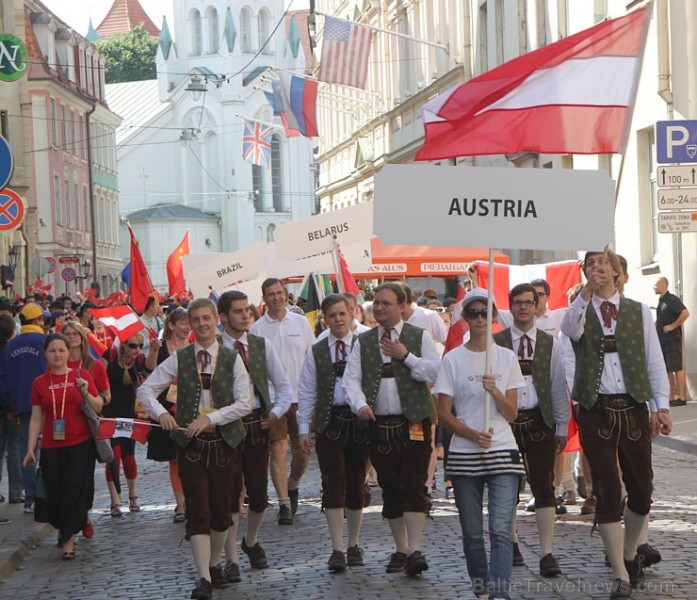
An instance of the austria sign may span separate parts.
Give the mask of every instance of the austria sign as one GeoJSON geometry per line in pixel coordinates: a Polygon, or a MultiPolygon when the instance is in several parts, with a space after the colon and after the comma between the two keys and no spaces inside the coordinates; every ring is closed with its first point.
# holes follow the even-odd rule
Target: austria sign
{"type": "Polygon", "coordinates": [[[371,228],[373,209],[373,203],[364,203],[342,209],[291,222],[278,226],[275,232],[275,240],[279,256],[285,261],[292,261],[316,255],[333,249],[334,238],[341,246],[343,252],[345,245],[367,241],[373,236],[371,228]]]}
{"type": "Polygon", "coordinates": [[[441,246],[464,245],[476,247],[542,250],[581,250],[602,248],[613,240],[614,218],[614,184],[605,171],[587,171],[567,169],[554,169],[386,165],[375,177],[374,232],[385,244],[408,244],[441,246]]]}

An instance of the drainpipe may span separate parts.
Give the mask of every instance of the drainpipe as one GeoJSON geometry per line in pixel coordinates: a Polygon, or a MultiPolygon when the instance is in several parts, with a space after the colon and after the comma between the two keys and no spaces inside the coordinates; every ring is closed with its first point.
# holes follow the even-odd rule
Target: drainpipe
{"type": "MultiPolygon", "coordinates": [[[[93,165],[92,154],[90,119],[91,115],[96,111],[96,101],[85,115],[86,127],[87,155],[89,168],[88,171],[88,187],[90,210],[90,216],[92,239],[92,261],[93,281],[98,281],[97,276],[97,260],[96,229],[96,224],[94,204],[92,165],[93,165]]],[[[100,286],[100,296],[102,291],[100,286]]]]}

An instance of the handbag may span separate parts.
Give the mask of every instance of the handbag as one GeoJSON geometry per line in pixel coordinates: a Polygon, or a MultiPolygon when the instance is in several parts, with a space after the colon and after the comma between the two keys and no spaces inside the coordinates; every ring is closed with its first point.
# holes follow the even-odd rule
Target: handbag
{"type": "Polygon", "coordinates": [[[34,521],[38,523],[47,523],[49,522],[46,490],[43,478],[43,473],[41,467],[38,467],[36,474],[36,484],[34,502],[34,521]]]}
{"type": "Polygon", "coordinates": [[[114,456],[110,439],[98,439],[99,421],[98,415],[85,397],[83,397],[81,408],[87,420],[92,437],[96,447],[97,460],[101,463],[110,463],[114,460],[114,456]]]}

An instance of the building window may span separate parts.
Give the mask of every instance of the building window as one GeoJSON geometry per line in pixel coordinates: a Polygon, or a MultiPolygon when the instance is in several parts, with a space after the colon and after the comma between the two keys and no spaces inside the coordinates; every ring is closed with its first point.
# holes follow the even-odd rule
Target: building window
{"type": "Polygon", "coordinates": [[[63,150],[67,150],[67,141],[66,118],[66,109],[64,105],[61,108],[61,126],[62,142],[62,146],[63,150]]]}
{"type": "Polygon", "coordinates": [[[197,56],[202,54],[202,31],[201,14],[197,9],[192,12],[191,24],[192,40],[192,55],[197,56]]]}
{"type": "Polygon", "coordinates": [[[83,185],[83,198],[84,220],[84,230],[89,233],[91,229],[91,223],[89,205],[88,187],[83,185]]]}
{"type": "Polygon", "coordinates": [[[54,147],[58,146],[57,136],[56,115],[56,104],[55,99],[51,99],[50,102],[51,124],[52,134],[52,143],[54,147]]]}
{"type": "Polygon", "coordinates": [[[75,119],[75,113],[71,109],[70,114],[70,122],[71,134],[72,154],[77,156],[77,147],[75,119]]]}
{"type": "Polygon", "coordinates": [[[79,127],[80,143],[79,141],[80,149],[80,158],[85,159],[85,149],[86,141],[84,136],[85,132],[84,124],[84,119],[81,115],[79,118],[79,127]]]}
{"type": "Polygon", "coordinates": [[[70,181],[66,179],[64,183],[65,183],[64,193],[65,205],[66,225],[68,228],[72,228],[72,216],[70,194],[70,181]]]}
{"type": "Polygon", "coordinates": [[[283,197],[282,174],[282,153],[281,136],[278,134],[273,134],[271,144],[271,168],[272,190],[274,210],[277,212],[283,211],[283,197]]]}
{"type": "Polygon", "coordinates": [[[259,46],[260,48],[264,47],[263,54],[272,54],[271,43],[269,39],[270,31],[270,15],[268,10],[263,9],[258,12],[258,24],[259,46]]]}
{"type": "Polygon", "coordinates": [[[267,242],[274,242],[275,240],[275,233],[276,225],[272,223],[268,225],[267,232],[267,242]]]}
{"type": "Polygon", "coordinates": [[[61,196],[61,181],[59,175],[54,175],[54,207],[56,218],[56,225],[63,225],[63,216],[61,196]]]}
{"type": "Polygon", "coordinates": [[[479,33],[478,37],[479,65],[479,74],[484,73],[488,71],[488,39],[487,6],[486,1],[479,6],[478,23],[478,27],[479,33]]]}
{"type": "Polygon", "coordinates": [[[208,38],[209,36],[209,54],[214,54],[218,53],[220,40],[218,14],[217,10],[213,7],[207,9],[208,38]]]}
{"type": "Polygon", "coordinates": [[[79,194],[79,188],[78,183],[74,183],[73,194],[75,214],[75,227],[74,227],[76,231],[81,231],[80,224],[80,208],[79,203],[80,205],[79,194]]]}
{"type": "Polygon", "coordinates": [[[252,178],[254,202],[255,211],[260,212],[264,211],[264,178],[263,167],[256,165],[252,165],[252,178]]]}
{"type": "Polygon", "coordinates": [[[240,13],[240,39],[241,51],[244,53],[252,53],[251,25],[251,12],[249,8],[243,7],[240,13]]]}

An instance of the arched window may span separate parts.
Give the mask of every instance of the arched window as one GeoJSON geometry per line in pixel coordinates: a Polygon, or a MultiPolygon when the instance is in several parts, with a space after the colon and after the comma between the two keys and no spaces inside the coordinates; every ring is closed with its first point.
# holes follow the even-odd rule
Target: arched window
{"type": "Polygon", "coordinates": [[[220,35],[219,30],[218,13],[215,7],[209,7],[206,12],[208,31],[208,54],[217,54],[219,50],[220,35]]]}
{"type": "Polygon", "coordinates": [[[191,14],[191,39],[192,43],[191,48],[191,55],[197,56],[202,54],[202,28],[201,15],[199,11],[195,9],[191,14]]]}
{"type": "Polygon", "coordinates": [[[267,232],[267,242],[274,242],[275,240],[275,233],[276,225],[272,223],[268,225],[267,232]]]}
{"type": "Polygon", "coordinates": [[[270,33],[270,12],[266,9],[261,9],[258,14],[258,24],[259,46],[260,48],[264,47],[263,54],[272,54],[271,42],[270,39],[267,44],[270,33]]]}
{"type": "Polygon", "coordinates": [[[264,211],[264,180],[263,167],[256,165],[252,165],[252,180],[255,211],[260,212],[264,211]]]}
{"type": "Polygon", "coordinates": [[[271,167],[272,193],[274,210],[277,212],[284,210],[283,205],[282,167],[282,153],[281,136],[278,134],[273,134],[271,142],[271,167]]]}
{"type": "Polygon", "coordinates": [[[241,51],[244,53],[252,53],[252,17],[250,9],[247,7],[242,7],[240,14],[240,39],[241,51]]]}

